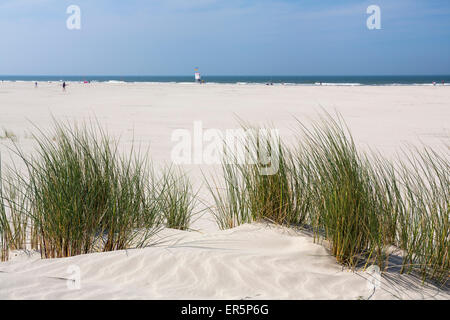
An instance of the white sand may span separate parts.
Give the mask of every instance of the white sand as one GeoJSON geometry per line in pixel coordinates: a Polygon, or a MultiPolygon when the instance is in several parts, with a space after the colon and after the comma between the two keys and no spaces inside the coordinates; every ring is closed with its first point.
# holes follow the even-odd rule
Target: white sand
{"type": "MultiPolygon", "coordinates": [[[[157,166],[171,161],[171,135],[174,129],[193,129],[193,121],[200,120],[205,128],[225,129],[238,127],[236,117],[256,123],[264,124],[271,123],[287,139],[292,139],[296,123],[293,116],[303,120],[314,117],[321,107],[330,112],[339,111],[347,122],[359,147],[377,149],[387,156],[392,156],[406,143],[417,144],[421,142],[440,148],[450,140],[450,87],[409,86],[389,87],[341,87],[187,84],[86,84],[71,83],[64,94],[57,83],[41,83],[36,90],[33,83],[6,83],[0,83],[0,128],[13,132],[17,137],[17,143],[29,153],[33,147],[30,131],[34,131],[32,123],[44,130],[50,128],[52,113],[56,118],[79,121],[95,116],[114,135],[121,138],[121,146],[125,149],[131,146],[132,140],[150,148],[151,156],[157,166]]],[[[286,229],[258,224],[242,226],[232,230],[218,231],[212,218],[206,214],[193,225],[200,232],[185,232],[166,230],[160,235],[165,240],[157,246],[144,249],[85,255],[65,259],[41,260],[37,254],[28,256],[23,252],[17,252],[8,263],[0,263],[0,299],[30,298],[35,299],[109,299],[113,298],[172,299],[349,299],[368,298],[372,293],[366,279],[371,276],[365,272],[355,273],[342,269],[320,244],[314,244],[311,237],[286,229]],[[68,267],[74,265],[81,269],[81,288],[73,291],[67,287],[68,267]]],[[[417,279],[392,272],[384,276],[372,299],[418,298],[435,299],[450,299],[449,292],[440,292],[432,286],[422,287],[417,279]]],[[[210,175],[217,166],[191,165],[185,167],[207,200],[205,189],[202,185],[201,170],[210,175]]],[[[0,139],[1,161],[11,163],[8,149],[12,143],[0,139]]]]}

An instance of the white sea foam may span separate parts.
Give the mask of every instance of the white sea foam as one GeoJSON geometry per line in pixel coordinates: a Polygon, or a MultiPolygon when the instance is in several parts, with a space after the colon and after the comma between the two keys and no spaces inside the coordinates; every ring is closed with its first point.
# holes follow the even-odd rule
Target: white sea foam
{"type": "Polygon", "coordinates": [[[316,82],[315,85],[332,86],[360,86],[364,84],[358,83],[324,83],[316,82]]]}
{"type": "Polygon", "coordinates": [[[111,80],[107,81],[107,83],[118,84],[123,84],[127,83],[124,81],[114,80],[111,80]]]}

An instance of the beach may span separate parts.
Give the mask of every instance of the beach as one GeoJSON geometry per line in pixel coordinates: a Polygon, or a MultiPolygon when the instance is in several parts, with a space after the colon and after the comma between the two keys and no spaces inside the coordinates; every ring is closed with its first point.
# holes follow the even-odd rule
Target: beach
{"type": "MultiPolygon", "coordinates": [[[[240,121],[277,129],[285,141],[295,143],[299,120],[308,122],[324,112],[342,115],[359,149],[377,152],[388,158],[395,158],[407,146],[425,144],[434,148],[448,151],[450,132],[450,86],[323,86],[240,84],[150,83],[87,83],[69,82],[65,92],[58,82],[39,82],[37,89],[32,82],[1,82],[0,87],[0,137],[7,131],[14,139],[0,138],[0,145],[2,165],[15,164],[14,143],[31,155],[36,147],[31,133],[52,128],[53,119],[79,123],[95,120],[111,134],[120,139],[120,148],[126,151],[135,145],[146,151],[156,167],[172,165],[173,131],[181,129],[192,131],[196,123],[201,123],[203,129],[237,129],[240,121]]],[[[148,248],[82,255],[68,258],[42,260],[37,253],[14,252],[8,262],[0,263],[0,299],[288,299],[427,299],[450,299],[450,293],[430,284],[422,285],[421,280],[411,275],[401,275],[394,271],[385,273],[374,293],[370,284],[371,275],[363,271],[354,272],[340,266],[327,250],[326,244],[315,243],[311,235],[303,231],[263,223],[247,224],[221,232],[210,214],[204,213],[193,223],[191,232],[167,229],[157,235],[159,243],[148,248]],[[81,288],[68,289],[66,278],[70,267],[75,265],[81,269],[81,288]]],[[[183,165],[205,203],[211,202],[203,177],[220,173],[220,166],[201,163],[183,165]]]]}

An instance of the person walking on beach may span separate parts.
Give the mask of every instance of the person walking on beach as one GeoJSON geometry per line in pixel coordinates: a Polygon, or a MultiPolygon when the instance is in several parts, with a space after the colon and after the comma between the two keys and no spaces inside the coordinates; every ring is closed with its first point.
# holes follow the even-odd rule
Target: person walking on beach
{"type": "Polygon", "coordinates": [[[63,91],[65,91],[66,87],[66,83],[64,82],[63,81],[62,88],[63,86],[63,91]]]}
{"type": "Polygon", "coordinates": [[[38,86],[38,84],[39,83],[35,82],[35,88],[39,87],[38,86]]]}

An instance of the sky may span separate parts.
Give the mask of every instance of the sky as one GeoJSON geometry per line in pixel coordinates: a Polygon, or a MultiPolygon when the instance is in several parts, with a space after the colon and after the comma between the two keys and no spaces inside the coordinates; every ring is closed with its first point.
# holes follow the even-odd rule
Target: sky
{"type": "Polygon", "coordinates": [[[195,0],[0,0],[0,75],[190,75],[195,67],[199,67],[203,74],[214,75],[405,75],[450,74],[450,0],[195,0]],[[366,23],[370,15],[366,11],[371,4],[379,6],[381,13],[381,29],[368,30],[366,23]],[[66,9],[71,5],[77,5],[81,11],[81,29],[67,29],[66,21],[70,16],[66,9]]]}

